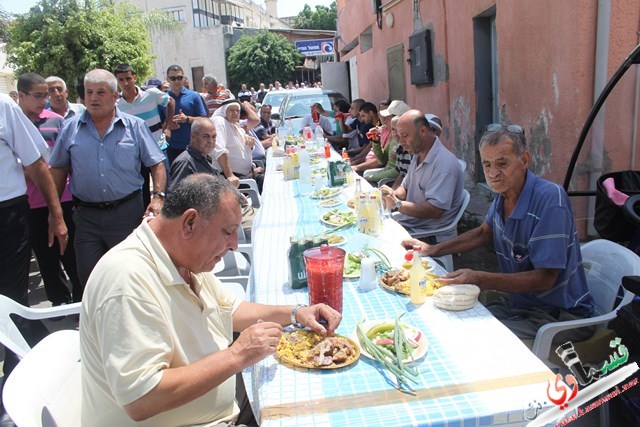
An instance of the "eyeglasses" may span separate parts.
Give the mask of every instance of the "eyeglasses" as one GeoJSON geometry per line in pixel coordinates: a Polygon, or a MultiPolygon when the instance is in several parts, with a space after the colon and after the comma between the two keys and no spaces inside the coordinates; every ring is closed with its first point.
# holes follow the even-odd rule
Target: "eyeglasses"
{"type": "Polygon", "coordinates": [[[177,81],[175,80],[182,81],[184,77],[185,76],[180,75],[176,76],[171,76],[167,78],[171,81],[177,81]]]}
{"type": "Polygon", "coordinates": [[[27,95],[31,96],[36,99],[36,100],[41,101],[47,98],[48,95],[47,94],[39,93],[25,93],[25,95],[27,95]]]}
{"type": "Polygon", "coordinates": [[[512,133],[525,135],[525,131],[524,130],[521,126],[512,124],[510,125],[506,125],[495,123],[487,125],[486,130],[488,132],[493,132],[498,131],[504,129],[512,133]]]}

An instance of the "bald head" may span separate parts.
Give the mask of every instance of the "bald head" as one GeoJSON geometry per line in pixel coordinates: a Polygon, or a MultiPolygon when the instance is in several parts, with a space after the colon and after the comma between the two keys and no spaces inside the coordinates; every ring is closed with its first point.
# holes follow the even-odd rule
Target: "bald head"
{"type": "Polygon", "coordinates": [[[425,155],[434,143],[436,138],[423,113],[418,110],[409,110],[402,115],[398,120],[397,125],[397,131],[399,139],[399,143],[404,149],[412,154],[425,155]]]}

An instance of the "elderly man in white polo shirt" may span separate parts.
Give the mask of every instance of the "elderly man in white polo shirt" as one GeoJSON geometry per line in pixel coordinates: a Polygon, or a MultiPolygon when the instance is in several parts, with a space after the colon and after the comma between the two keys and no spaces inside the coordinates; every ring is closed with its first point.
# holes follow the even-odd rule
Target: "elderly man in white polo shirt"
{"type": "MultiPolygon", "coordinates": [[[[463,174],[456,157],[443,145],[435,134],[429,122],[436,116],[425,117],[423,113],[417,110],[410,110],[401,116],[397,124],[397,130],[400,145],[413,156],[407,174],[399,187],[395,190],[388,186],[382,186],[381,190],[385,204],[389,208],[400,213],[397,220],[411,233],[420,230],[436,229],[451,223],[463,201],[463,174]]],[[[453,238],[458,234],[454,231],[435,236],[435,243],[453,238]]]]}

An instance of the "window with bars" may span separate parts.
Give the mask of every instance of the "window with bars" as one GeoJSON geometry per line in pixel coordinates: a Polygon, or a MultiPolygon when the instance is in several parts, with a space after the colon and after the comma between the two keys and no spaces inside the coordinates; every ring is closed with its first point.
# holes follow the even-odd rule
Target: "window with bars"
{"type": "Polygon", "coordinates": [[[193,15],[195,27],[208,27],[220,24],[220,4],[213,0],[192,0],[193,15]]]}

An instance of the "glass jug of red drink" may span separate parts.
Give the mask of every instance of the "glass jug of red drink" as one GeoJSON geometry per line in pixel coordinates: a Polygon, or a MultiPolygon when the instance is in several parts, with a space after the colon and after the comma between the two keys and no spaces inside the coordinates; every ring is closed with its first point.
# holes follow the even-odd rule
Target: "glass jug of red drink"
{"type": "Polygon", "coordinates": [[[320,303],[325,303],[342,314],[342,296],[343,274],[345,250],[323,244],[321,246],[307,249],[303,254],[305,260],[309,292],[309,304],[312,305],[320,303]]]}

